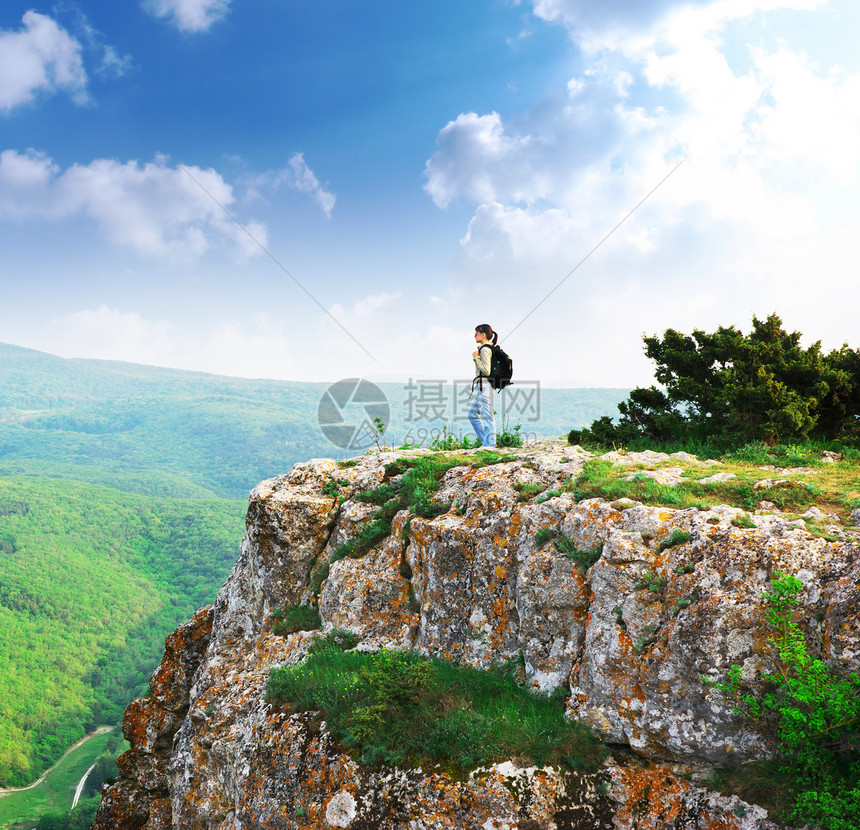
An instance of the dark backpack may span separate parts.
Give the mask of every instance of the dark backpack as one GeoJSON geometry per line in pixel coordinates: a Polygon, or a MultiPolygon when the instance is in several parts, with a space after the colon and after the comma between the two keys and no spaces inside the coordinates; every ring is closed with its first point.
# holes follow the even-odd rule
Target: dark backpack
{"type": "Polygon", "coordinates": [[[500,390],[510,385],[513,371],[512,365],[512,361],[508,354],[498,345],[483,344],[480,348],[489,347],[492,349],[490,374],[488,378],[492,386],[495,390],[500,390]]]}

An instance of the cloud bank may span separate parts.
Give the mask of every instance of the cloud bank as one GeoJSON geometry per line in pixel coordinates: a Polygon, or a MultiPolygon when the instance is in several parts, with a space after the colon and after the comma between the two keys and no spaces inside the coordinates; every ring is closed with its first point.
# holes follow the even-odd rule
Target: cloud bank
{"type": "Polygon", "coordinates": [[[163,320],[154,320],[133,311],[126,311],[103,304],[96,308],[84,309],[51,320],[46,327],[51,352],[66,357],[89,357],[205,371],[242,377],[252,376],[255,368],[260,375],[260,354],[266,354],[265,372],[270,376],[289,378],[296,373],[298,363],[294,348],[282,327],[262,312],[244,323],[233,319],[223,321],[200,334],[191,334],[187,327],[163,320]]]}

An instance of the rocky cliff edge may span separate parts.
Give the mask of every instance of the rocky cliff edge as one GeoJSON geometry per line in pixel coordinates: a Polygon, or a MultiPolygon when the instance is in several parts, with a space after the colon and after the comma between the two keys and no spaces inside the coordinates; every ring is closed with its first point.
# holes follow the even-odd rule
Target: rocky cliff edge
{"type": "MultiPolygon", "coordinates": [[[[810,533],[804,522],[772,510],[745,512],[725,505],[680,510],[592,498],[579,501],[561,485],[576,478],[590,455],[579,448],[549,442],[503,453],[501,462],[472,466],[474,451],[446,472],[433,498],[443,512],[431,519],[397,512],[389,536],[363,556],[331,562],[335,550],[366,526],[376,508],[355,497],[386,482],[397,484],[395,460],[428,451],[373,453],[350,466],[314,459],[259,485],[251,494],[241,555],[215,602],[167,638],[164,658],[150,681],[151,695],[128,706],[123,729],[132,749],[119,758],[120,779],[107,789],[93,830],[307,830],[311,828],[545,830],[775,830],[763,808],[711,791],[703,784],[713,768],[767,755],[768,744],[704,678],[722,679],[734,663],[751,679],[769,664],[761,592],[778,571],[802,579],[805,628],[821,657],[841,673],[860,672],[860,563],[856,529],[834,527],[826,538],[810,533]],[[588,774],[522,766],[510,759],[457,781],[437,770],[361,767],[308,713],[292,713],[265,701],[269,669],[303,660],[310,642],[334,627],[358,633],[362,649],[408,649],[485,668],[509,659],[521,660],[525,682],[544,693],[567,686],[569,716],[584,721],[610,746],[611,756],[600,771],[588,774]],[[299,603],[318,604],[324,628],[280,637],[272,632],[272,610],[299,603]],[[545,541],[555,531],[585,550],[601,551],[587,570],[545,541]],[[328,575],[315,594],[311,576],[330,563],[328,575]]],[[[618,464],[662,460],[654,454],[609,457],[618,464]]],[[[681,467],[703,463],[680,455],[681,467]]]]}

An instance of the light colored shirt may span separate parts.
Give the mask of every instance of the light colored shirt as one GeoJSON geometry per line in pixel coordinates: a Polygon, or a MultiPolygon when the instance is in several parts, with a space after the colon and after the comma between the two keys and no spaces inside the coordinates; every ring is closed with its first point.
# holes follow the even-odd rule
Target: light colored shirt
{"type": "Polygon", "coordinates": [[[475,366],[475,379],[481,377],[488,378],[491,371],[492,343],[481,344],[478,349],[478,357],[473,358],[475,366]]]}

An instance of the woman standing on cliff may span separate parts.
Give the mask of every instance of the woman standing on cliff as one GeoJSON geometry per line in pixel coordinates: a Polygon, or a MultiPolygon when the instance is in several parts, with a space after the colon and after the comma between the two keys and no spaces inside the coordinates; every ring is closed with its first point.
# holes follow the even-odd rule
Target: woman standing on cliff
{"type": "Polygon", "coordinates": [[[478,349],[472,353],[475,369],[475,375],[472,386],[472,402],[468,416],[478,438],[484,447],[495,447],[496,435],[493,406],[493,388],[490,380],[492,353],[492,346],[497,342],[498,336],[489,324],[481,324],[476,327],[474,336],[478,349]]]}

